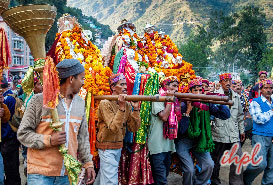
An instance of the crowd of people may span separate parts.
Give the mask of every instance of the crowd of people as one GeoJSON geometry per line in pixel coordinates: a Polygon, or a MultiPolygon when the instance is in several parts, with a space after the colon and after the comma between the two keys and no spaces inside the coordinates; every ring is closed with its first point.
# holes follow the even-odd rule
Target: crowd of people
{"type": "MultiPolygon", "coordinates": [[[[88,128],[86,120],[85,104],[78,94],[84,82],[84,68],[78,60],[72,59],[65,59],[56,66],[60,80],[60,87],[59,102],[57,109],[61,121],[65,123],[62,131],[56,132],[50,126],[53,119],[49,110],[43,107],[43,101],[42,86],[38,78],[34,78],[34,87],[32,92],[27,98],[18,79],[13,86],[9,84],[9,78],[3,77],[1,83],[0,103],[1,133],[0,184],[11,185],[20,185],[21,181],[19,170],[19,147],[22,146],[23,155],[27,162],[27,185],[58,185],[69,184],[69,179],[58,146],[64,144],[68,149],[71,155],[81,161],[85,170],[85,184],[119,185],[119,168],[124,144],[123,140],[127,131],[136,132],[141,127],[140,108],[140,103],[124,101],[127,94],[127,85],[124,75],[120,73],[112,75],[109,79],[109,84],[113,95],[118,95],[118,101],[101,100],[97,114],[98,118],[96,146],[98,150],[100,161],[100,167],[96,174],[90,151],[88,128]]],[[[182,174],[183,185],[217,185],[221,184],[219,173],[221,165],[221,158],[226,150],[230,150],[235,143],[239,146],[236,155],[243,156],[242,146],[246,138],[251,139],[253,147],[256,143],[261,143],[261,149],[257,156],[263,156],[262,162],[257,165],[250,164],[241,173],[236,173],[236,164],[231,164],[229,175],[229,185],[250,185],[259,174],[263,172],[262,185],[273,184],[273,148],[272,144],[273,134],[273,89],[272,80],[267,78],[267,72],[261,70],[259,74],[259,81],[253,86],[244,86],[240,80],[233,80],[230,73],[221,74],[217,83],[201,78],[192,79],[189,83],[189,93],[195,94],[222,95],[228,96],[229,100],[233,101],[234,105],[227,105],[199,102],[176,100],[176,102],[152,102],[150,125],[147,137],[148,156],[151,166],[153,183],[159,185],[168,184],[167,177],[169,173],[174,152],[177,155],[182,174]]],[[[159,95],[171,95],[179,90],[179,80],[174,76],[160,78],[160,84],[159,95]]]]}

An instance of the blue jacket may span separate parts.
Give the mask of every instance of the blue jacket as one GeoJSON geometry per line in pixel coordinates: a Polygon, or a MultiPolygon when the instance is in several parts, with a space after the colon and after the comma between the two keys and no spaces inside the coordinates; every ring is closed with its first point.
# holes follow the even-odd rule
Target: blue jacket
{"type": "MultiPolygon", "coordinates": [[[[4,99],[4,104],[6,104],[9,109],[11,115],[10,120],[11,120],[13,115],[15,111],[15,109],[16,99],[14,97],[10,96],[8,96],[8,94],[12,94],[14,93],[10,90],[7,91],[3,93],[4,99]]],[[[12,130],[9,124],[10,123],[3,123],[2,122],[1,127],[2,140],[9,139],[15,137],[16,137],[16,133],[12,130]]]]}
{"type": "MultiPolygon", "coordinates": [[[[257,115],[253,115],[253,134],[265,136],[268,136],[273,137],[273,118],[271,113],[271,118],[270,116],[268,120],[259,118],[263,123],[256,123],[260,120],[254,119],[254,116],[259,117],[259,115],[255,114],[257,115]]],[[[258,97],[260,98],[255,98],[253,99],[253,103],[256,102],[257,102],[260,107],[261,113],[264,113],[272,110],[272,104],[271,107],[268,105],[266,101],[263,101],[262,97],[258,97]]],[[[258,112],[256,111],[255,110],[255,105],[254,107],[252,103],[252,112],[258,112]]]]}

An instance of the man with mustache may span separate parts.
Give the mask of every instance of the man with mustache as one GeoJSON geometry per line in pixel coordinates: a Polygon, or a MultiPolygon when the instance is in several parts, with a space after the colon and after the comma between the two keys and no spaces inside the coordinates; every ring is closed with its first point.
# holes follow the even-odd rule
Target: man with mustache
{"type": "Polygon", "coordinates": [[[90,148],[88,128],[86,120],[85,105],[84,101],[78,94],[84,83],[85,69],[77,59],[65,59],[57,64],[56,68],[58,72],[60,81],[60,86],[59,103],[56,108],[61,122],[65,122],[61,131],[55,131],[51,128],[52,118],[51,110],[43,107],[43,93],[35,94],[31,99],[27,107],[17,133],[18,139],[24,146],[28,147],[27,158],[28,159],[27,166],[27,185],[69,185],[69,179],[63,162],[63,157],[59,151],[59,145],[64,144],[68,149],[68,154],[82,162],[83,166],[86,170],[86,184],[92,184],[95,179],[95,172],[93,166],[92,156],[90,153],[90,148]]]}
{"type": "Polygon", "coordinates": [[[110,184],[114,185],[118,185],[118,168],[121,155],[121,151],[123,146],[123,141],[127,127],[130,132],[135,132],[139,129],[140,125],[140,113],[139,102],[131,102],[129,103],[124,100],[127,94],[127,85],[125,77],[122,73],[112,75],[109,79],[110,87],[112,91],[112,95],[119,95],[118,101],[101,100],[97,113],[98,115],[98,130],[96,146],[98,149],[100,160],[100,168],[98,176],[96,179],[95,184],[105,185],[110,184]]]}
{"type": "Polygon", "coordinates": [[[253,127],[252,146],[258,143],[260,144],[260,151],[258,154],[257,158],[262,156],[263,158],[260,164],[256,166],[249,165],[244,173],[244,181],[245,185],[251,185],[254,180],[260,173],[264,172],[261,184],[266,185],[273,184],[273,145],[272,141],[273,137],[273,99],[271,98],[273,91],[273,86],[271,80],[264,80],[259,83],[260,93],[261,91],[261,96],[257,98],[254,98],[250,105],[250,113],[253,119],[253,127]]]}
{"type": "MultiPolygon", "coordinates": [[[[232,77],[230,73],[226,73],[219,75],[221,87],[219,94],[224,94],[230,98],[228,99],[234,101],[234,105],[229,107],[231,115],[230,119],[224,120],[216,118],[213,126],[212,127],[212,134],[215,145],[215,149],[211,154],[215,164],[213,171],[211,181],[212,179],[212,185],[218,185],[222,183],[219,178],[220,164],[220,160],[225,150],[230,150],[234,143],[238,143],[245,140],[244,125],[244,120],[243,122],[244,115],[239,95],[232,90],[231,89],[231,85],[232,77]]],[[[242,173],[239,175],[236,174],[236,166],[232,164],[230,168],[229,180],[229,184],[232,185],[236,184],[237,185],[243,185],[243,180],[242,173]]],[[[237,155],[242,156],[242,151],[240,146],[237,152],[237,155]]]]}
{"type": "MultiPolygon", "coordinates": [[[[242,85],[243,85],[241,80],[237,80],[236,83],[236,90],[239,95],[240,95],[241,103],[243,109],[244,115],[245,128],[245,132],[246,138],[250,138],[251,140],[252,124],[253,126],[251,118],[249,111],[249,98],[245,91],[242,91],[242,85]]],[[[240,143],[243,145],[244,143],[245,142],[240,143]]]]}

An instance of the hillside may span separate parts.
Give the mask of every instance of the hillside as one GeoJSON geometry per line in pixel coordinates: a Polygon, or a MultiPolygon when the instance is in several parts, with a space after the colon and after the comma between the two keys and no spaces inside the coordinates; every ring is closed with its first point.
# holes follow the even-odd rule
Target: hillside
{"type": "Polygon", "coordinates": [[[154,25],[171,36],[174,41],[183,40],[188,37],[192,29],[196,27],[196,25],[204,24],[209,17],[211,12],[217,10],[221,10],[227,13],[238,11],[244,5],[253,4],[260,7],[266,15],[268,22],[266,31],[271,41],[269,42],[273,43],[272,37],[273,35],[273,0],[67,0],[68,6],[76,7],[82,9],[84,14],[95,17],[101,23],[110,25],[111,28],[114,32],[120,24],[121,20],[126,19],[131,21],[136,25],[138,33],[142,33],[147,22],[154,25]]]}

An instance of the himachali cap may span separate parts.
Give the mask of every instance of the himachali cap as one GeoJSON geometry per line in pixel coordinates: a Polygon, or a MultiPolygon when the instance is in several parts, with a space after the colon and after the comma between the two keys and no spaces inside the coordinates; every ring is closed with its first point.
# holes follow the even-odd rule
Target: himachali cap
{"type": "Polygon", "coordinates": [[[113,83],[114,84],[123,79],[125,79],[125,75],[124,77],[123,73],[119,73],[117,74],[113,74],[109,77],[109,81],[110,87],[113,83]]]}
{"type": "Polygon", "coordinates": [[[208,85],[211,83],[206,79],[202,79],[202,83],[206,83],[208,85]]]}
{"type": "Polygon", "coordinates": [[[209,84],[212,85],[210,84],[215,85],[215,82],[210,81],[209,84]]]}
{"type": "Polygon", "coordinates": [[[168,76],[170,77],[166,77],[161,81],[161,85],[163,88],[166,84],[174,82],[178,82],[179,84],[178,78],[175,76],[168,76]]]}
{"type": "Polygon", "coordinates": [[[84,67],[83,66],[80,62],[79,60],[75,59],[64,59],[64,60],[57,64],[56,67],[57,70],[59,74],[59,78],[62,79],[79,74],[85,71],[84,67]]]}
{"type": "Polygon", "coordinates": [[[220,75],[219,74],[220,81],[226,79],[232,79],[231,73],[224,73],[220,75]]]}
{"type": "Polygon", "coordinates": [[[268,79],[266,79],[262,81],[259,83],[259,88],[261,88],[265,85],[268,84],[272,84],[272,80],[268,79]]]}
{"type": "Polygon", "coordinates": [[[238,82],[241,86],[242,85],[242,81],[240,80],[236,80],[236,85],[238,82]]]}
{"type": "Polygon", "coordinates": [[[236,84],[238,82],[236,80],[232,80],[232,84],[236,84]]]}
{"type": "Polygon", "coordinates": [[[261,71],[257,74],[260,76],[261,74],[265,74],[267,77],[267,72],[265,71],[261,71]]]}
{"type": "Polygon", "coordinates": [[[189,88],[192,88],[196,86],[202,86],[202,80],[198,79],[194,79],[190,81],[189,84],[189,88]]]}

